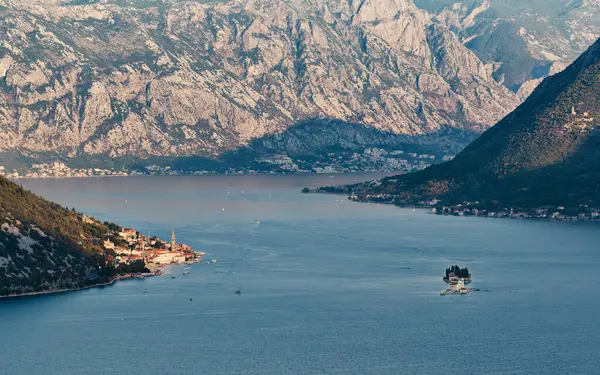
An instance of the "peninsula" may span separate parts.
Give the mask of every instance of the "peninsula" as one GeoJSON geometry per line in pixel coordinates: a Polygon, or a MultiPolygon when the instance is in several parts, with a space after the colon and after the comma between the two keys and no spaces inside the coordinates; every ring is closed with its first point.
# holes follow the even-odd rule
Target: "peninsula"
{"type": "Polygon", "coordinates": [[[318,192],[345,193],[354,201],[383,203],[413,207],[429,207],[432,213],[441,215],[531,218],[559,220],[600,221],[600,109],[600,39],[564,71],[544,80],[524,103],[468,146],[451,161],[429,167],[421,171],[348,186],[319,188],[318,192]]]}
{"type": "Polygon", "coordinates": [[[113,259],[116,267],[134,264],[141,262],[152,271],[156,272],[163,266],[173,264],[187,264],[197,262],[201,262],[205,253],[193,251],[189,245],[176,243],[176,236],[173,229],[170,242],[165,241],[155,236],[149,237],[133,229],[120,228],[116,231],[112,231],[108,237],[103,243],[106,252],[110,254],[113,259]]]}
{"type": "Polygon", "coordinates": [[[162,265],[198,261],[203,253],[194,252],[189,246],[175,243],[174,231],[170,243],[155,237],[146,237],[131,229],[125,229],[114,223],[100,221],[71,209],[66,208],[37,196],[0,176],[0,296],[15,296],[50,293],[111,284],[117,280],[158,275],[162,265]]]}

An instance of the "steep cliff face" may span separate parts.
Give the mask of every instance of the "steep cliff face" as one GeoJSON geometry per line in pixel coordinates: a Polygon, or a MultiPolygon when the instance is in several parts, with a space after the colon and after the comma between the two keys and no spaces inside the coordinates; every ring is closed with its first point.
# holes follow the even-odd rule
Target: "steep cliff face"
{"type": "Polygon", "coordinates": [[[218,2],[125,0],[78,1],[38,0],[0,0],[0,151],[18,151],[28,154],[57,152],[71,157],[82,154],[119,156],[180,155],[216,155],[248,144],[251,140],[282,131],[304,119],[336,119],[407,136],[428,135],[447,128],[481,132],[518,105],[518,97],[492,79],[493,66],[482,63],[456,36],[409,0],[292,0],[238,0],[218,2]]]}

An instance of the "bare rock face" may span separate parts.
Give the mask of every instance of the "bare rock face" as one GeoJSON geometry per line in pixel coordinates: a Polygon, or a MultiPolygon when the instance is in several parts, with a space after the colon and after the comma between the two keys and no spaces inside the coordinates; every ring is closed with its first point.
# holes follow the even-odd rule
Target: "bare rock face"
{"type": "Polygon", "coordinates": [[[431,134],[446,128],[480,132],[495,123],[519,103],[518,97],[493,79],[491,66],[485,64],[459,41],[455,34],[409,0],[235,0],[211,4],[174,0],[103,0],[98,2],[45,0],[0,0],[3,26],[0,31],[0,151],[59,152],[65,155],[94,154],[147,156],[152,155],[216,155],[248,144],[254,139],[282,131],[303,120],[314,118],[346,121],[397,134],[415,136],[431,134]]]}
{"type": "Polygon", "coordinates": [[[435,14],[436,21],[454,32],[464,44],[492,67],[494,78],[517,94],[520,100],[524,100],[543,79],[563,70],[600,37],[600,0],[556,0],[552,1],[538,0],[508,2],[503,0],[415,0],[416,5],[435,14]]]}

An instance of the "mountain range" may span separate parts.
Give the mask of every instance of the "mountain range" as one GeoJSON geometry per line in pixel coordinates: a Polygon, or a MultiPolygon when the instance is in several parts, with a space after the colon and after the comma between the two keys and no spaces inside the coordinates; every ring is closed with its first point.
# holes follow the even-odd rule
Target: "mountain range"
{"type": "Polygon", "coordinates": [[[401,205],[469,206],[498,210],[502,208],[525,209],[549,207],[567,209],[575,213],[584,208],[600,208],[600,104],[600,39],[571,65],[562,72],[544,80],[524,103],[468,146],[451,161],[428,168],[420,172],[387,178],[377,182],[349,187],[362,200],[386,200],[401,205]]]}
{"type": "Polygon", "coordinates": [[[0,0],[0,160],[22,155],[30,161],[58,158],[90,165],[89,159],[199,156],[214,159],[254,147],[274,154],[291,152],[318,153],[341,144],[349,150],[377,146],[399,149],[404,144],[420,144],[434,150],[453,154],[516,107],[543,77],[563,68],[598,31],[593,22],[597,0],[555,0],[550,8],[540,1],[529,1],[527,6],[493,0],[446,3],[442,0],[335,0],[195,0],[0,0]],[[569,28],[558,38],[558,18],[569,28]],[[535,28],[529,28],[532,19],[548,19],[535,28]],[[303,133],[305,123],[319,125],[310,127],[315,133],[303,133]],[[564,33],[573,37],[565,42],[564,33]]]}
{"type": "Polygon", "coordinates": [[[412,138],[427,134],[436,146],[435,134],[452,128],[481,133],[519,103],[515,94],[494,80],[492,64],[483,63],[455,34],[409,0],[373,0],[357,1],[335,0],[240,0],[211,2],[168,0],[104,0],[100,1],[0,0],[0,130],[0,152],[16,151],[32,157],[53,153],[73,158],[80,155],[135,156],[215,156],[239,148],[260,137],[285,131],[299,122],[314,120],[337,120],[412,138]]]}

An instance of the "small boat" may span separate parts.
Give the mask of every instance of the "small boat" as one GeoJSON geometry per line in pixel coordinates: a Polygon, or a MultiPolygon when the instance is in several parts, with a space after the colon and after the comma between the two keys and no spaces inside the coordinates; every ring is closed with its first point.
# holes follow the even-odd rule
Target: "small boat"
{"type": "Polygon", "coordinates": [[[213,263],[216,263],[217,261],[218,260],[214,259],[210,261],[213,263]]]}
{"type": "Polygon", "coordinates": [[[144,293],[147,293],[149,291],[146,289],[144,289],[144,293]]]}
{"type": "Polygon", "coordinates": [[[187,275],[191,272],[188,271],[185,271],[184,273],[183,271],[183,275],[187,275]]]}
{"type": "Polygon", "coordinates": [[[173,276],[170,278],[174,279],[177,277],[173,276]]]}
{"type": "Polygon", "coordinates": [[[241,292],[242,291],[238,290],[235,292],[237,295],[241,295],[241,292]]]}

